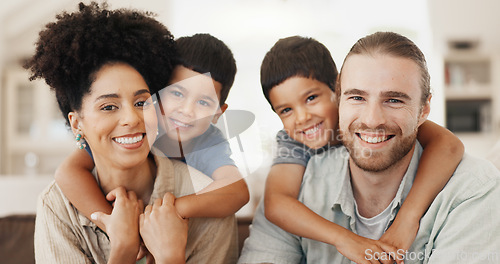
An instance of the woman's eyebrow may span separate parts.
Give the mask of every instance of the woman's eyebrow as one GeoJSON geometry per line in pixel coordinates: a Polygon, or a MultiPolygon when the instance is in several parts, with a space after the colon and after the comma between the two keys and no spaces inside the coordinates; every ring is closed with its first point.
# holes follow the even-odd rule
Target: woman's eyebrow
{"type": "MultiPolygon", "coordinates": [[[[97,102],[97,101],[109,98],[120,98],[120,95],[119,95],[115,93],[110,93],[112,94],[108,94],[100,95],[100,96],[96,98],[95,102],[97,102]]],[[[148,94],[150,94],[150,91],[147,89],[141,89],[135,92],[134,91],[134,96],[136,96],[147,93],[148,94]]]]}
{"type": "Polygon", "coordinates": [[[150,94],[150,91],[147,89],[143,89],[136,91],[134,94],[134,96],[137,96],[145,93],[150,94]]]}
{"type": "Polygon", "coordinates": [[[100,96],[96,98],[95,102],[97,102],[97,101],[109,98],[117,98],[121,97],[117,94],[113,93],[111,94],[105,94],[100,96]]]}

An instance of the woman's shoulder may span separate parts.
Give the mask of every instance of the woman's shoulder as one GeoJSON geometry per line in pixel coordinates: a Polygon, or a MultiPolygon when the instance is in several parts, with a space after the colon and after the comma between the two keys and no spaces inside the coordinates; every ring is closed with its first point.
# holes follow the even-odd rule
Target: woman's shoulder
{"type": "Polygon", "coordinates": [[[50,215],[52,215],[61,221],[71,226],[75,221],[78,222],[79,216],[77,209],[75,208],[64,194],[55,181],[53,181],[41,192],[38,198],[37,211],[37,218],[44,218],[51,219],[50,215]]]}

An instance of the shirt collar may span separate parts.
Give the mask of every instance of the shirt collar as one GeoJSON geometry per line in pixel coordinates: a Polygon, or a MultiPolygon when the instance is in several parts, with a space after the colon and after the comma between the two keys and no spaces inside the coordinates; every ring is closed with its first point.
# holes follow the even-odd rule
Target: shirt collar
{"type": "MultiPolygon", "coordinates": [[[[341,179],[338,185],[333,186],[334,190],[333,191],[338,194],[333,201],[332,210],[340,210],[347,216],[351,217],[351,225],[354,225],[354,215],[355,211],[354,202],[349,166],[349,155],[345,155],[341,169],[338,175],[341,179]]],[[[420,157],[423,150],[419,142],[417,140],[411,161],[398,189],[391,208],[392,214],[391,220],[394,218],[402,203],[411,189],[418,166],[420,157]]]]}

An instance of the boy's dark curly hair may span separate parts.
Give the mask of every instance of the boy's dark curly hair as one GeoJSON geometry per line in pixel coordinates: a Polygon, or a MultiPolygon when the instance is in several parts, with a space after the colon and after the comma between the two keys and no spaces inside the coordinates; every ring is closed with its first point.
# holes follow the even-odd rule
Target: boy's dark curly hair
{"type": "Polygon", "coordinates": [[[179,64],[187,68],[202,74],[209,72],[212,79],[221,83],[222,84],[221,95],[219,102],[221,106],[225,103],[230,90],[233,84],[237,70],[236,63],[233,54],[227,45],[217,38],[209,34],[204,33],[186,37],[182,37],[176,40],[176,42],[179,54],[178,60],[179,64]]]}
{"type": "Polygon", "coordinates": [[[108,10],[105,3],[101,6],[94,2],[87,5],[79,2],[79,11],[72,13],[63,12],[56,16],[57,21],[46,25],[45,29],[40,32],[35,53],[23,66],[31,72],[30,81],[42,77],[55,92],[58,103],[64,117],[68,120],[68,113],[72,111],[80,111],[82,104],[82,99],[89,91],[97,72],[106,64],[122,62],[134,67],[144,78],[152,94],[167,86],[177,57],[173,36],[165,26],[153,18],[152,13],[126,9],[108,10]]]}
{"type": "Polygon", "coordinates": [[[335,63],[328,49],[321,43],[315,39],[299,36],[292,36],[278,40],[265,56],[261,65],[261,85],[265,97],[272,106],[269,96],[270,90],[276,86],[293,77],[299,77],[312,78],[325,84],[333,91],[335,91],[335,86],[338,73],[335,63]]]}

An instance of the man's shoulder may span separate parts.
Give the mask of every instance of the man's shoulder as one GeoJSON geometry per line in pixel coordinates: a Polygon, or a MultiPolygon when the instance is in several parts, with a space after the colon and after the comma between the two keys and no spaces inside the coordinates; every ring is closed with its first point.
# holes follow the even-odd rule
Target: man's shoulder
{"type": "Polygon", "coordinates": [[[500,171],[490,162],[484,159],[470,155],[466,153],[450,179],[439,195],[442,199],[435,199],[435,201],[442,201],[439,203],[450,203],[452,208],[456,207],[472,198],[481,200],[486,194],[496,196],[500,199],[500,171]]]}
{"type": "Polygon", "coordinates": [[[500,178],[500,171],[489,161],[485,159],[481,158],[465,153],[460,163],[454,173],[449,183],[461,185],[465,188],[472,190],[480,190],[486,188],[499,188],[500,178]]]}

